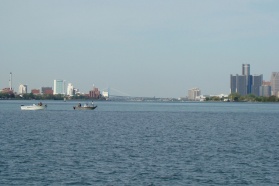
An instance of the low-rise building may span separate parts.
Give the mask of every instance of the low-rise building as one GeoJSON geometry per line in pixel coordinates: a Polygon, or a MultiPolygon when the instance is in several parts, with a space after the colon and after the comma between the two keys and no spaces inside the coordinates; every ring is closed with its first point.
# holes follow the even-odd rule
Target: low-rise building
{"type": "Polygon", "coordinates": [[[39,95],[40,94],[40,90],[38,89],[33,89],[32,88],[31,93],[35,95],[39,95]]]}
{"type": "Polygon", "coordinates": [[[52,87],[42,87],[41,89],[43,90],[41,91],[43,95],[44,94],[48,94],[53,95],[53,92],[52,87]]]}

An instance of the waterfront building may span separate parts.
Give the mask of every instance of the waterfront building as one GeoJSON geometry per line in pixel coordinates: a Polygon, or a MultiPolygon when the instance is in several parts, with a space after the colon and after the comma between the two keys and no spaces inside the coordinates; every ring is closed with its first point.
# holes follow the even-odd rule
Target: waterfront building
{"type": "Polygon", "coordinates": [[[15,93],[13,92],[13,88],[12,90],[9,86],[9,88],[3,88],[1,91],[1,93],[6,93],[11,94],[15,93]]]}
{"type": "Polygon", "coordinates": [[[73,83],[68,83],[67,92],[68,97],[69,96],[73,96],[74,94],[74,88],[72,84],[73,83]]]}
{"type": "Polygon", "coordinates": [[[239,93],[241,95],[247,95],[247,77],[244,75],[240,75],[236,74],[235,76],[231,75],[231,82],[230,80],[231,85],[230,85],[231,87],[231,91],[229,92],[234,93],[239,93]]]}
{"type": "Polygon", "coordinates": [[[89,91],[89,97],[92,98],[96,99],[100,98],[100,90],[99,92],[98,88],[93,87],[93,90],[89,91]]]}
{"type": "Polygon", "coordinates": [[[79,91],[79,89],[75,88],[74,87],[73,93],[74,91],[74,95],[81,94],[79,91]]]}
{"type": "Polygon", "coordinates": [[[242,64],[242,75],[244,75],[249,76],[250,74],[250,64],[242,64]]]}
{"type": "Polygon", "coordinates": [[[250,75],[250,64],[242,64],[242,75],[238,75],[238,74],[230,76],[230,93],[238,93],[243,96],[243,95],[252,94],[259,96],[260,94],[260,86],[262,85],[263,75],[250,75]]]}
{"type": "Polygon", "coordinates": [[[40,90],[38,89],[33,89],[32,88],[31,93],[35,95],[39,95],[40,94],[40,90]]]}
{"type": "Polygon", "coordinates": [[[230,93],[236,93],[237,91],[237,86],[236,81],[237,83],[236,78],[236,74],[235,76],[231,74],[230,77],[230,93]]]}
{"type": "Polygon", "coordinates": [[[27,85],[20,84],[19,87],[18,95],[19,94],[26,94],[27,92],[27,85]]]}
{"type": "Polygon", "coordinates": [[[102,94],[105,99],[109,99],[109,92],[107,91],[102,91],[102,94]]]}
{"type": "Polygon", "coordinates": [[[247,89],[246,94],[250,94],[251,92],[251,86],[252,82],[251,80],[252,78],[250,74],[250,64],[242,64],[242,75],[246,77],[246,84],[247,88],[245,89],[247,89]]]}
{"type": "Polygon", "coordinates": [[[188,91],[188,100],[196,101],[199,97],[201,94],[201,92],[199,88],[193,88],[189,90],[188,91]]]}
{"type": "Polygon", "coordinates": [[[279,72],[272,72],[271,79],[271,89],[272,95],[277,96],[278,98],[279,88],[279,72]]]}
{"type": "Polygon", "coordinates": [[[52,87],[42,87],[41,89],[43,90],[41,91],[43,95],[44,94],[48,94],[52,95],[53,93],[52,87]]]}
{"type": "Polygon", "coordinates": [[[54,80],[54,85],[53,94],[55,95],[60,94],[64,95],[65,93],[65,81],[63,80],[54,80]]]}
{"type": "Polygon", "coordinates": [[[260,87],[260,95],[258,96],[269,97],[271,96],[271,86],[269,85],[263,85],[261,86],[260,87]]]}
{"type": "Polygon", "coordinates": [[[251,94],[254,94],[256,96],[260,96],[260,88],[262,85],[263,79],[263,75],[255,75],[251,76],[251,78],[252,79],[251,82],[252,82],[251,87],[251,94]]]}

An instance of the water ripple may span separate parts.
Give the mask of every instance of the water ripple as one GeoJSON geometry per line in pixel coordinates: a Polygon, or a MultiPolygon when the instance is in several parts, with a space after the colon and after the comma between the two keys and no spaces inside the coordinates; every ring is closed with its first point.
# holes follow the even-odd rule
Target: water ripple
{"type": "MultiPolygon", "coordinates": [[[[193,112],[171,111],[160,110],[140,111],[135,110],[115,111],[77,112],[70,110],[47,110],[43,112],[24,112],[12,110],[1,110],[0,121],[0,185],[245,185],[279,185],[279,147],[278,132],[279,118],[272,112],[261,115],[254,111],[241,113],[235,108],[226,112],[213,112],[216,105],[207,106],[208,110],[197,111],[198,107],[193,112]]],[[[168,108],[175,110],[175,104],[168,108]]],[[[128,104],[132,108],[133,104],[128,104]]]]}

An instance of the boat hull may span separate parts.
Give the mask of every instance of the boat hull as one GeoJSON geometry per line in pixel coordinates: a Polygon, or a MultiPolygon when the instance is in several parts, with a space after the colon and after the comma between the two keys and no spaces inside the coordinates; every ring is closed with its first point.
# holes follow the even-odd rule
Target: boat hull
{"type": "Polygon", "coordinates": [[[96,106],[81,106],[83,107],[74,106],[73,109],[76,110],[93,110],[98,107],[96,106]]]}
{"type": "Polygon", "coordinates": [[[26,105],[21,105],[21,110],[44,110],[46,107],[46,105],[37,105],[33,104],[35,105],[31,105],[25,106],[26,105]]]}

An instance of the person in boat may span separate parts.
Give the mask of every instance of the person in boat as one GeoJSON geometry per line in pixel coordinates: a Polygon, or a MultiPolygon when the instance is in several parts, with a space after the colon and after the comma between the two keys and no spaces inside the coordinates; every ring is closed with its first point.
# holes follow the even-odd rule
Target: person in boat
{"type": "Polygon", "coordinates": [[[42,102],[39,102],[38,105],[41,106],[42,106],[42,102]]]}
{"type": "Polygon", "coordinates": [[[80,104],[79,102],[78,107],[81,107],[81,103],[80,104]]]}

